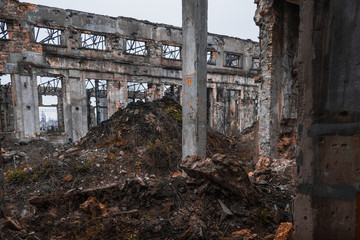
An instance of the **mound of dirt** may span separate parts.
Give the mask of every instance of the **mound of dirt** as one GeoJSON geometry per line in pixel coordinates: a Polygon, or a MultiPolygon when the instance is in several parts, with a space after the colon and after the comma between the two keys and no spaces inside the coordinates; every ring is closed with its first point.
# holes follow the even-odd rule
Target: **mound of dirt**
{"type": "MultiPolygon", "coordinates": [[[[121,109],[113,115],[110,119],[91,129],[87,135],[80,142],[80,149],[113,149],[113,157],[119,157],[120,152],[126,153],[127,163],[140,165],[147,169],[150,173],[165,175],[176,170],[180,163],[182,150],[181,148],[182,136],[182,112],[181,105],[166,97],[153,102],[145,102],[130,103],[127,108],[121,109]]],[[[208,129],[207,134],[207,156],[210,157],[216,153],[226,154],[241,159],[244,163],[243,167],[248,167],[251,165],[252,151],[249,146],[240,145],[237,141],[215,131],[208,129]]]]}

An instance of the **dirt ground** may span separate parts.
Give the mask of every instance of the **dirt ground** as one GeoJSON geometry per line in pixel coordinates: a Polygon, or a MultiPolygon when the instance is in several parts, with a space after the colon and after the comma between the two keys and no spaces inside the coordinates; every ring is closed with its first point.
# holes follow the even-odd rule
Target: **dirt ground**
{"type": "Polygon", "coordinates": [[[91,129],[88,134],[77,143],[64,145],[54,145],[42,139],[19,142],[4,138],[0,140],[4,159],[6,212],[8,218],[0,220],[0,239],[179,239],[273,239],[280,222],[292,222],[292,201],[295,194],[293,178],[295,167],[293,161],[263,159],[254,165],[254,131],[252,127],[239,137],[229,137],[209,129],[207,139],[207,159],[199,159],[191,156],[181,163],[181,106],[169,99],[165,98],[149,103],[133,103],[115,113],[110,119],[91,129]]]}

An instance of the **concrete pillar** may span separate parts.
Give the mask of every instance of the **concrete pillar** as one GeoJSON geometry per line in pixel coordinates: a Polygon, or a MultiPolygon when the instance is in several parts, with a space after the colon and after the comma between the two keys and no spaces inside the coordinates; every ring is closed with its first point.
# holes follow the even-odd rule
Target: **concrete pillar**
{"type": "Polygon", "coordinates": [[[96,107],[96,115],[97,113],[96,117],[96,119],[97,117],[96,122],[98,126],[101,122],[101,116],[100,107],[99,86],[99,80],[95,79],[95,91],[96,107]]]}
{"type": "Polygon", "coordinates": [[[108,112],[107,107],[108,109],[107,102],[107,98],[99,98],[99,107],[100,122],[102,122],[108,119],[108,112]]]}
{"type": "Polygon", "coordinates": [[[155,99],[161,99],[164,95],[164,84],[162,83],[160,83],[155,86],[157,86],[156,88],[155,95],[155,99]]]}
{"type": "Polygon", "coordinates": [[[114,74],[114,81],[116,81],[120,82],[120,86],[118,98],[119,100],[119,102],[116,102],[116,112],[119,107],[121,108],[125,108],[127,106],[128,102],[127,82],[127,81],[123,76],[116,74],[114,74]]]}
{"type": "Polygon", "coordinates": [[[121,83],[118,81],[107,81],[107,110],[109,119],[120,107],[121,103],[121,83]]]}
{"type": "Polygon", "coordinates": [[[203,158],[206,156],[206,100],[207,88],[206,83],[207,65],[206,61],[207,43],[207,16],[208,0],[182,0],[182,17],[183,21],[182,28],[182,47],[183,45],[182,54],[183,61],[182,72],[182,87],[183,91],[182,98],[183,123],[182,132],[182,159],[189,155],[196,155],[203,158]]]}
{"type": "Polygon", "coordinates": [[[14,111],[16,127],[15,126],[15,131],[19,138],[23,138],[33,136],[40,133],[39,118],[38,99],[37,84],[36,77],[22,76],[15,74],[14,77],[14,92],[15,102],[14,111]]]}
{"type": "Polygon", "coordinates": [[[81,137],[85,136],[88,131],[87,116],[87,104],[85,84],[85,80],[82,76],[81,78],[70,77],[64,82],[65,92],[64,111],[65,127],[65,131],[69,137],[74,141],[78,141],[81,137]]]}
{"type": "Polygon", "coordinates": [[[66,77],[64,77],[62,82],[63,92],[63,104],[64,124],[64,130],[67,136],[67,137],[72,139],[72,129],[71,110],[71,105],[70,88],[69,79],[67,75],[66,77]]]}
{"type": "MultiPolygon", "coordinates": [[[[61,91],[61,93],[57,95],[57,101],[58,99],[57,107],[57,111],[58,123],[59,131],[64,132],[64,117],[63,100],[63,91],[61,91]]],[[[63,87],[63,83],[61,83],[62,85],[63,87]]]]}

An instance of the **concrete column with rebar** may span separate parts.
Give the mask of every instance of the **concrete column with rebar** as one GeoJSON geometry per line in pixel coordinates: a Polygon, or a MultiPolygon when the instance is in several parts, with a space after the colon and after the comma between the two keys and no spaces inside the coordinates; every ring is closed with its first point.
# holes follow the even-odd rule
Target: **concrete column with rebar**
{"type": "Polygon", "coordinates": [[[182,98],[183,124],[182,122],[182,160],[187,156],[196,155],[203,158],[206,156],[206,101],[207,65],[206,61],[207,43],[207,18],[208,0],[182,0],[182,55],[182,87],[183,91],[182,98]]]}

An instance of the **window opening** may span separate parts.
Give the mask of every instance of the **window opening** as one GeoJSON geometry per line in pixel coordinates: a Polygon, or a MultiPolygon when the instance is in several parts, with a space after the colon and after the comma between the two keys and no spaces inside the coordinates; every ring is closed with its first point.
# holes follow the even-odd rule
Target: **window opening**
{"type": "Polygon", "coordinates": [[[61,83],[61,78],[53,78],[43,77],[39,77],[38,80],[38,90],[39,94],[44,95],[57,95],[61,94],[62,90],[61,83]]]}
{"type": "Polygon", "coordinates": [[[180,102],[180,98],[181,86],[170,84],[165,84],[164,87],[164,96],[168,97],[172,99],[177,102],[180,102]]]}
{"type": "Polygon", "coordinates": [[[7,23],[5,22],[0,21],[0,39],[9,39],[8,32],[7,23]]]}
{"type": "Polygon", "coordinates": [[[57,107],[39,107],[40,127],[40,132],[49,133],[55,132],[59,132],[58,119],[57,111],[57,107]]]}
{"type": "Polygon", "coordinates": [[[86,33],[82,33],[81,35],[82,41],[82,47],[87,48],[99,50],[104,50],[106,49],[105,42],[105,36],[99,35],[90,34],[86,33]]]}
{"type": "Polygon", "coordinates": [[[232,67],[238,67],[236,68],[240,67],[240,57],[239,55],[231,54],[226,54],[225,65],[225,66],[232,67]]]}
{"type": "Polygon", "coordinates": [[[128,82],[127,88],[128,90],[128,103],[140,101],[145,102],[147,90],[148,90],[148,83],[142,83],[132,82],[128,82]]]}
{"type": "Polygon", "coordinates": [[[107,107],[108,109],[107,96],[108,98],[107,89],[107,80],[91,79],[86,79],[85,84],[87,97],[88,117],[88,124],[89,128],[99,125],[102,122],[108,119],[108,114],[107,107]]]}
{"type": "Polygon", "coordinates": [[[60,45],[61,43],[61,37],[62,31],[58,29],[46,28],[40,27],[36,27],[35,25],[34,30],[35,41],[38,43],[54,45],[60,45]]]}
{"type": "Polygon", "coordinates": [[[133,40],[129,39],[126,39],[126,53],[136,55],[146,56],[147,54],[146,42],[142,41],[133,40]]]}
{"type": "Polygon", "coordinates": [[[169,45],[164,44],[163,47],[163,58],[169,59],[180,60],[181,58],[181,48],[179,46],[175,46],[169,45]]]}
{"type": "Polygon", "coordinates": [[[211,65],[215,65],[216,63],[216,55],[214,51],[207,51],[207,64],[211,65]]]}

